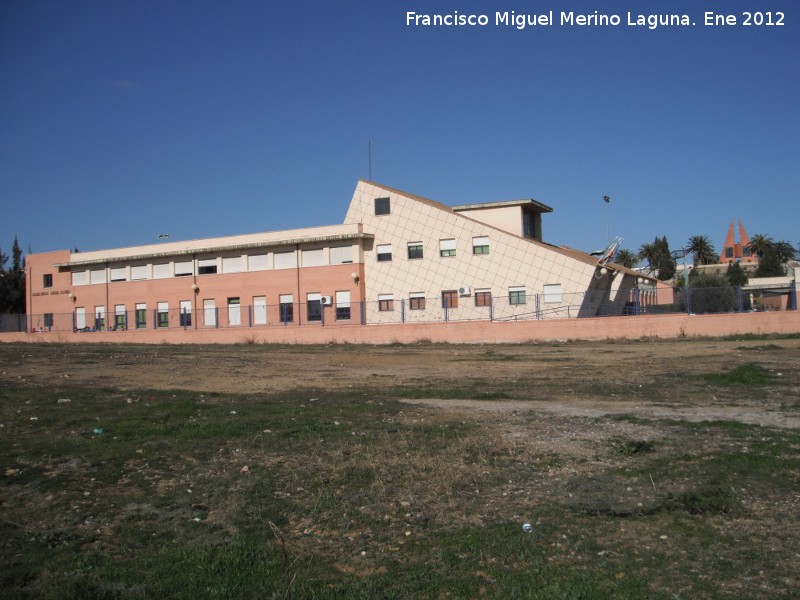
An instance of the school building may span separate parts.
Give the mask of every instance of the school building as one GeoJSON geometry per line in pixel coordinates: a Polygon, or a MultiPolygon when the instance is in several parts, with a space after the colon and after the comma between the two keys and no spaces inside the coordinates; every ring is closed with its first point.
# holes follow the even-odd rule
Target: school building
{"type": "Polygon", "coordinates": [[[450,206],[362,179],[356,186],[343,224],[86,252],[61,251],[31,254],[27,258],[28,332],[125,332],[144,329],[181,329],[289,327],[298,326],[356,326],[474,320],[511,321],[626,314],[648,301],[651,278],[576,250],[543,242],[541,217],[553,209],[532,199],[450,206]]]}

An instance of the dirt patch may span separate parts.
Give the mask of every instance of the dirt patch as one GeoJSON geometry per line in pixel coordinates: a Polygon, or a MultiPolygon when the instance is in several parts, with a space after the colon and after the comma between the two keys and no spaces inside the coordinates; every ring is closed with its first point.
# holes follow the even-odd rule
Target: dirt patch
{"type": "Polygon", "coordinates": [[[729,420],[774,427],[800,428],[799,340],[701,340],[687,339],[628,342],[586,342],[508,345],[448,345],[428,344],[393,346],[330,345],[326,346],[90,346],[76,345],[6,346],[6,359],[0,378],[22,380],[33,385],[106,385],[121,389],[192,390],[200,392],[247,394],[306,390],[310,393],[358,388],[405,388],[412,392],[405,401],[453,410],[457,408],[506,413],[517,411],[588,417],[627,415],[642,418],[696,421],[729,420]],[[714,385],[703,378],[756,362],[770,376],[769,385],[755,387],[714,385]],[[425,389],[452,389],[452,396],[426,398],[425,389]]]}

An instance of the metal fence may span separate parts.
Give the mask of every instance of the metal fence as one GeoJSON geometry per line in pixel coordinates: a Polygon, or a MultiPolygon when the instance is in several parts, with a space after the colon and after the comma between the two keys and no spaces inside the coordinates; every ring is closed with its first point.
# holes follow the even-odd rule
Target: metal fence
{"type": "Polygon", "coordinates": [[[654,292],[635,288],[627,294],[612,300],[608,292],[551,295],[541,294],[494,297],[478,295],[463,297],[415,298],[335,305],[323,305],[319,302],[248,306],[239,304],[213,308],[178,309],[138,309],[91,315],[77,312],[27,315],[0,315],[0,332],[75,332],[122,331],[148,329],[195,329],[320,326],[328,327],[363,325],[475,321],[521,321],[673,313],[707,314],[778,309],[797,309],[797,299],[794,290],[782,295],[760,291],[748,291],[738,287],[676,289],[672,303],[658,305],[654,292]]]}

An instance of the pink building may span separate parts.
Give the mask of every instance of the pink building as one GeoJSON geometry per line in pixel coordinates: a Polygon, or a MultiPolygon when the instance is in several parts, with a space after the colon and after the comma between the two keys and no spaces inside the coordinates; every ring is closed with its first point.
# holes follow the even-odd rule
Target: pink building
{"type": "Polygon", "coordinates": [[[560,318],[622,313],[641,275],[614,264],[598,265],[597,259],[582,252],[543,242],[541,216],[553,209],[532,199],[451,207],[372,182],[359,181],[342,225],[336,225],[85,252],[60,251],[28,255],[27,264],[29,331],[119,331],[166,328],[197,329],[243,327],[431,322],[453,320],[515,320],[560,318]]]}

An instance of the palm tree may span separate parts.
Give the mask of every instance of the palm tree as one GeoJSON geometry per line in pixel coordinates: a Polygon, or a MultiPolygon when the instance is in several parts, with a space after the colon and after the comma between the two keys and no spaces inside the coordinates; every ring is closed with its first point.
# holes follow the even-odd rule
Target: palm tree
{"type": "Polygon", "coordinates": [[[762,258],[767,251],[774,246],[774,242],[772,238],[765,234],[756,234],[751,238],[747,248],[754,254],[761,258],[762,258]]]}
{"type": "Polygon", "coordinates": [[[633,252],[627,249],[619,249],[614,257],[613,261],[617,264],[630,269],[634,268],[638,261],[638,256],[633,252]]]}
{"type": "Polygon", "coordinates": [[[786,263],[790,260],[794,260],[796,256],[796,252],[794,248],[790,242],[783,240],[775,243],[774,247],[777,254],[782,263],[786,263]]]}
{"type": "Polygon", "coordinates": [[[716,253],[713,245],[707,236],[703,235],[696,235],[689,238],[687,250],[694,254],[694,265],[706,265],[718,262],[719,257],[716,253]]]}
{"type": "Polygon", "coordinates": [[[656,263],[659,256],[659,249],[655,243],[643,243],[640,248],[638,254],[639,259],[647,261],[648,269],[652,271],[657,267],[656,263]]]}

